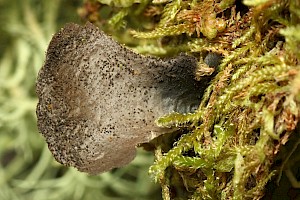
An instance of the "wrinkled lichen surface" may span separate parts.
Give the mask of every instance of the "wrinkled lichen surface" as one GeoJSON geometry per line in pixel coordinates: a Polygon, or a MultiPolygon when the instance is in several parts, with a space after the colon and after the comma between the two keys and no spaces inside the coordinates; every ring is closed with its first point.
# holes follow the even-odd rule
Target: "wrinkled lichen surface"
{"type": "MultiPolygon", "coordinates": [[[[300,1],[279,0],[237,1],[232,0],[172,1],[157,0],[151,1],[117,1],[87,1],[79,12],[82,18],[93,22],[121,42],[141,53],[163,56],[171,56],[183,51],[198,58],[198,68],[195,73],[195,79],[200,79],[206,76],[214,76],[207,89],[196,112],[187,114],[171,113],[156,120],[159,127],[177,127],[179,131],[171,135],[166,135],[154,141],[156,160],[149,171],[152,178],[161,183],[164,199],[260,199],[264,194],[264,188],[274,175],[281,175],[283,171],[289,172],[291,151],[280,157],[279,153],[292,135],[298,134],[296,127],[299,119],[300,87],[299,58],[300,38],[300,1]],[[222,54],[223,60],[215,70],[204,64],[203,60],[208,53],[222,54]]],[[[299,140],[297,136],[292,150],[297,146],[299,140]]]]}

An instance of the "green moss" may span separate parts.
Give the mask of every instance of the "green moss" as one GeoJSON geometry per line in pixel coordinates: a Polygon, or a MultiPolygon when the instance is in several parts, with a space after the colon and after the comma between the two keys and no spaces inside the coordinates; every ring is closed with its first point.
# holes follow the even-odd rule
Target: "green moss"
{"type": "MultiPolygon", "coordinates": [[[[175,143],[170,145],[162,140],[155,141],[156,149],[156,162],[149,168],[151,177],[162,184],[164,199],[258,199],[264,195],[264,189],[268,181],[276,174],[280,172],[274,164],[276,156],[281,148],[295,131],[298,123],[300,103],[299,71],[300,25],[299,27],[300,7],[298,1],[279,0],[275,1],[244,1],[244,5],[238,2],[230,0],[216,1],[209,0],[195,1],[176,1],[168,2],[164,1],[144,2],[143,7],[138,13],[134,11],[138,5],[134,4],[126,8],[127,15],[122,15],[124,21],[129,23],[113,35],[120,41],[143,53],[156,54],[158,48],[161,55],[174,55],[181,51],[191,54],[199,58],[199,72],[203,63],[203,57],[209,52],[214,52],[220,54],[224,57],[220,66],[216,69],[217,73],[206,90],[199,107],[195,113],[182,114],[178,113],[171,113],[156,120],[157,125],[161,127],[176,128],[180,130],[180,136],[175,143]],[[140,23],[139,27],[131,25],[134,20],[140,23]],[[126,37],[120,36],[126,32],[126,37]],[[140,21],[144,17],[146,21],[140,21]]],[[[107,26],[105,30],[109,32],[114,28],[107,26]]],[[[282,170],[285,163],[280,163],[282,170]]]]}

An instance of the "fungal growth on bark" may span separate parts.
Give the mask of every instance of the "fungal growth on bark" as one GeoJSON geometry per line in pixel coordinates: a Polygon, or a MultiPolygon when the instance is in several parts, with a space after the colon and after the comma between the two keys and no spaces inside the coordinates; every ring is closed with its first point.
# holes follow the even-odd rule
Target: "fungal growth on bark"
{"type": "Polygon", "coordinates": [[[38,128],[45,138],[49,148],[56,160],[64,165],[76,167],[80,171],[96,174],[126,165],[135,157],[137,144],[148,142],[155,137],[172,130],[165,128],[160,128],[155,125],[155,120],[161,116],[173,112],[185,113],[192,112],[198,106],[205,87],[205,83],[194,80],[194,73],[197,63],[195,58],[185,55],[170,59],[160,59],[142,56],[123,47],[106,35],[93,25],[89,23],[85,27],[74,24],[68,24],[52,38],[47,51],[46,60],[38,75],[36,90],[39,100],[37,107],[38,128]]]}

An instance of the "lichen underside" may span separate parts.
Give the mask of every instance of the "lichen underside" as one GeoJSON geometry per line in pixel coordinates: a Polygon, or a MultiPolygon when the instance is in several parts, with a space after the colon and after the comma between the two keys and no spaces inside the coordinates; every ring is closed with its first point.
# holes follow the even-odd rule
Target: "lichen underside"
{"type": "Polygon", "coordinates": [[[276,174],[280,174],[284,168],[285,161],[278,167],[274,169],[274,160],[281,148],[297,130],[300,104],[300,75],[299,71],[300,47],[300,1],[284,0],[267,0],[250,1],[218,0],[186,1],[182,0],[172,1],[156,0],[152,1],[102,1],[88,0],[80,11],[81,17],[102,26],[105,31],[114,35],[120,42],[132,47],[139,53],[161,55],[173,55],[179,52],[186,52],[199,58],[199,71],[202,70],[203,57],[209,52],[221,54],[223,59],[203,96],[199,107],[195,113],[182,114],[178,113],[172,113],[157,119],[156,124],[161,127],[178,127],[178,134],[169,138],[158,138],[155,142],[156,148],[155,152],[156,160],[149,171],[154,180],[159,181],[162,187],[164,199],[259,199],[263,196],[266,183],[276,174]]]}

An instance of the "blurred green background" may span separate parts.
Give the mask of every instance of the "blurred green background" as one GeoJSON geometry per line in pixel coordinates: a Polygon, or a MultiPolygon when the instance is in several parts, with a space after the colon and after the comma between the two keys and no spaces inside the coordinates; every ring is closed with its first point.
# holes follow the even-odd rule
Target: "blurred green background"
{"type": "Polygon", "coordinates": [[[50,199],[69,200],[82,199],[86,200],[135,199],[161,199],[160,187],[152,182],[148,175],[148,169],[153,161],[151,153],[140,150],[137,157],[129,166],[96,176],[89,176],[74,169],[61,166],[52,157],[42,137],[38,132],[36,124],[35,108],[37,103],[37,98],[35,92],[35,82],[37,74],[43,63],[47,46],[53,34],[67,22],[75,22],[80,23],[80,19],[77,13],[78,8],[83,4],[82,0],[70,0],[66,1],[60,0],[0,0],[0,200],[46,200],[50,199]]]}

